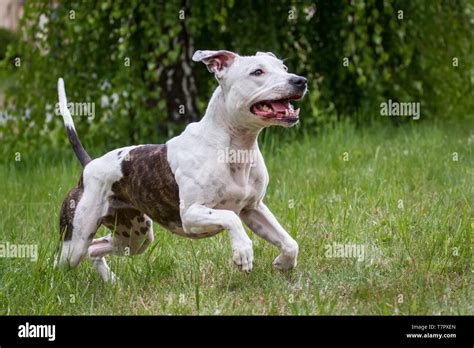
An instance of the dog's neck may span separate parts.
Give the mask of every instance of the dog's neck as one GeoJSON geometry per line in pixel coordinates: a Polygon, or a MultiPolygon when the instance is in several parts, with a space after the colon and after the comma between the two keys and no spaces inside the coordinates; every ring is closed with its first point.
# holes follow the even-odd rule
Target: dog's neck
{"type": "Polygon", "coordinates": [[[208,126],[216,136],[216,140],[221,140],[227,144],[221,144],[224,146],[229,146],[241,149],[250,149],[258,146],[257,141],[258,136],[262,128],[254,125],[250,125],[246,126],[235,122],[235,118],[229,116],[225,104],[225,97],[220,86],[219,85],[214,92],[207,107],[206,112],[201,122],[209,131],[208,126]],[[228,138],[223,135],[227,134],[230,138],[230,145],[228,138]]]}

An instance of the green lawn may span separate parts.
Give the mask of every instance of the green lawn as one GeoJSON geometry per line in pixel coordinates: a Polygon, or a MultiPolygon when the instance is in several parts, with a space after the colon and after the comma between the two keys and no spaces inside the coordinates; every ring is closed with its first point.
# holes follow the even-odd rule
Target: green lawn
{"type": "Polygon", "coordinates": [[[449,126],[428,124],[417,121],[401,127],[377,126],[361,129],[345,125],[323,131],[318,135],[291,137],[292,131],[269,130],[262,147],[271,178],[265,202],[300,245],[299,264],[290,274],[283,274],[271,268],[271,262],[278,254],[278,250],[251,233],[255,256],[254,269],[251,274],[241,274],[232,263],[230,246],[226,232],[213,238],[196,241],[172,235],[155,225],[155,242],[144,255],[133,257],[111,257],[108,262],[121,280],[117,286],[104,285],[89,260],[84,261],[77,269],[69,272],[54,272],[49,261],[58,240],[58,216],[60,205],[67,191],[78,179],[80,167],[71,150],[65,147],[59,158],[22,153],[21,161],[15,162],[13,153],[0,167],[0,243],[38,244],[39,256],[36,262],[24,259],[0,258],[0,314],[306,314],[474,314],[469,286],[471,277],[471,238],[474,226],[472,211],[473,202],[474,132],[472,125],[449,126]],[[357,246],[365,251],[363,259],[351,257],[328,257],[328,248],[334,243],[357,246]]]}

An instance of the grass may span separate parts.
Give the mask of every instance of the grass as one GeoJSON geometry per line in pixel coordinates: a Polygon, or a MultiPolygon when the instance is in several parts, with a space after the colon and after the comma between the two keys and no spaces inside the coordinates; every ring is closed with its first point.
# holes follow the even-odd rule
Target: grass
{"type": "Polygon", "coordinates": [[[272,129],[266,134],[262,147],[271,178],[265,202],[300,245],[298,269],[286,275],[271,268],[271,262],[279,254],[277,249],[250,233],[254,246],[255,262],[252,274],[241,274],[232,263],[229,241],[225,232],[215,237],[197,241],[175,236],[155,225],[155,242],[144,255],[133,257],[111,257],[108,262],[121,280],[117,286],[104,285],[88,259],[70,273],[53,271],[49,261],[58,240],[58,214],[60,205],[67,191],[78,179],[80,167],[69,148],[60,153],[60,161],[45,155],[22,154],[21,161],[8,161],[0,166],[0,243],[38,244],[39,254],[37,262],[16,258],[0,258],[0,314],[16,315],[91,314],[317,314],[403,314],[474,314],[470,289],[473,192],[472,188],[474,163],[472,126],[449,126],[414,122],[401,127],[372,126],[363,130],[344,123],[314,136],[280,137],[281,132],[272,129]],[[327,257],[328,246],[334,243],[364,246],[365,258],[361,262],[353,257],[327,257]],[[452,160],[456,151],[459,160],[452,160]]]}

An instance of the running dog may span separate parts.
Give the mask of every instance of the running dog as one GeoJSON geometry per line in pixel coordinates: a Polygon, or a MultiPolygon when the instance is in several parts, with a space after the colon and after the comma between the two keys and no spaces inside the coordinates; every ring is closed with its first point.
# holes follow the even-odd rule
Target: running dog
{"type": "Polygon", "coordinates": [[[190,238],[206,238],[227,229],[233,253],[233,261],[242,272],[252,271],[253,255],[252,242],[244,228],[242,221],[256,234],[279,248],[281,252],[272,263],[274,267],[283,271],[295,267],[297,262],[298,244],[283,228],[263,201],[269,177],[257,140],[262,129],[272,125],[289,127],[299,122],[299,109],[294,109],[290,102],[301,99],[307,91],[307,79],[289,72],[283,62],[270,52],[259,52],[254,56],[242,56],[229,51],[196,51],[192,60],[204,63],[215,76],[219,84],[211,98],[204,116],[199,122],[189,124],[181,134],[160,145],[139,145],[120,148],[92,160],[83,147],[77,135],[67,103],[63,79],[58,80],[59,105],[72,148],[84,168],[77,185],[69,191],[62,205],[60,215],[61,246],[56,256],[56,265],[74,269],[88,254],[104,281],[114,282],[115,278],[104,258],[107,254],[132,255],[142,254],[153,241],[153,220],[173,233],[190,238]],[[222,156],[223,153],[250,153],[246,161],[236,161],[222,156]],[[94,238],[100,224],[113,231],[105,237],[94,238]]]}

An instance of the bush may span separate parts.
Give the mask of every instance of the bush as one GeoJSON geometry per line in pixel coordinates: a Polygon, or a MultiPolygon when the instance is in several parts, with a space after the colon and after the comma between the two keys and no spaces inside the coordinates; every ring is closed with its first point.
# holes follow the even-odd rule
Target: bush
{"type": "Polygon", "coordinates": [[[4,28],[0,28],[0,60],[4,59],[6,57],[7,51],[7,47],[12,44],[17,40],[17,38],[16,34],[4,28]]]}
{"type": "Polygon", "coordinates": [[[346,2],[317,1],[313,4],[282,0],[269,6],[267,1],[205,2],[175,0],[150,2],[115,0],[105,0],[100,2],[62,1],[51,5],[47,2],[26,1],[21,25],[22,39],[3,61],[2,66],[15,73],[14,84],[7,91],[5,105],[13,120],[0,126],[0,137],[5,149],[18,151],[27,147],[49,146],[66,142],[61,119],[54,115],[57,77],[64,76],[69,100],[95,103],[95,119],[77,119],[76,124],[84,143],[111,147],[132,143],[160,142],[178,132],[189,122],[200,118],[216,82],[203,67],[193,67],[190,57],[195,49],[228,49],[244,54],[253,54],[257,51],[272,51],[285,59],[290,70],[309,78],[310,94],[303,104],[303,121],[306,130],[314,130],[328,122],[335,122],[345,114],[356,114],[358,122],[363,123],[379,115],[380,103],[388,99],[421,103],[422,119],[432,118],[457,119],[473,110],[471,97],[474,55],[471,48],[473,6],[468,0],[448,1],[390,2],[374,0],[346,2]],[[13,64],[16,55],[21,56],[21,68],[13,64]],[[459,63],[454,67],[454,57],[459,63]],[[185,113],[178,112],[184,106],[185,113]]]}

